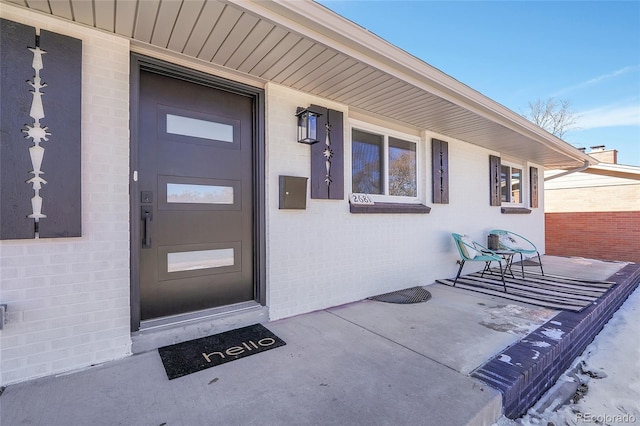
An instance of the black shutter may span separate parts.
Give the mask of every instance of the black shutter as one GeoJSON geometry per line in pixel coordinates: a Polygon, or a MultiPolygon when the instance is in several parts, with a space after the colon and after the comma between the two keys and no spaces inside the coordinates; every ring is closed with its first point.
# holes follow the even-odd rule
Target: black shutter
{"type": "Polygon", "coordinates": [[[539,192],[538,169],[534,167],[530,167],[530,206],[533,208],[538,208],[539,204],[539,192]]]}
{"type": "Polygon", "coordinates": [[[433,203],[448,204],[449,202],[449,177],[448,154],[448,143],[437,139],[432,139],[432,177],[433,199],[433,203]]]}
{"type": "Polygon", "coordinates": [[[501,189],[500,184],[501,162],[500,157],[489,155],[490,187],[490,206],[501,206],[501,189]]]}
{"type": "Polygon", "coordinates": [[[0,232],[0,240],[35,238],[34,220],[27,216],[32,213],[31,198],[34,194],[32,186],[26,182],[33,177],[29,172],[33,169],[28,148],[33,145],[23,132],[25,124],[34,121],[29,115],[33,97],[29,91],[31,88],[26,82],[35,75],[32,66],[33,56],[28,49],[35,47],[36,32],[35,28],[2,19],[0,23],[0,91],[2,95],[0,102],[0,214],[1,219],[0,232]]]}
{"type": "Polygon", "coordinates": [[[81,237],[81,126],[82,44],[81,40],[43,30],[40,36],[40,47],[48,53],[42,58],[45,64],[42,71],[43,80],[47,83],[46,94],[43,98],[47,124],[51,132],[44,157],[42,168],[45,172],[48,183],[44,185],[41,193],[47,204],[47,218],[40,221],[39,229],[40,237],[46,238],[65,237],[81,237]]]}
{"type": "Polygon", "coordinates": [[[311,199],[344,199],[344,148],[343,125],[343,112],[337,111],[313,105],[309,108],[322,114],[317,120],[319,142],[311,145],[311,199]],[[329,126],[329,138],[327,138],[327,122],[329,126]]]}

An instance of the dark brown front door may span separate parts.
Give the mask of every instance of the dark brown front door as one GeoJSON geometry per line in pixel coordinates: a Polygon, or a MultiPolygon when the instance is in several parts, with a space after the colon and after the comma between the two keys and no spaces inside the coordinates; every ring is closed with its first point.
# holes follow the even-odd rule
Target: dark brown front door
{"type": "Polygon", "coordinates": [[[144,320],[185,313],[254,300],[253,236],[253,139],[254,100],[250,97],[199,84],[141,70],[140,77],[138,140],[138,192],[140,217],[139,266],[140,319],[144,320]]]}

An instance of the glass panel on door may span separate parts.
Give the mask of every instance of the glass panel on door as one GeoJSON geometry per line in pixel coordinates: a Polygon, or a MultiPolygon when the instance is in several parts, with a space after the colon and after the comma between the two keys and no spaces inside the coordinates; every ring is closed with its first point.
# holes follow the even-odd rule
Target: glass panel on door
{"type": "Polygon", "coordinates": [[[182,203],[205,204],[234,204],[234,188],[229,186],[206,185],[190,184],[167,183],[167,203],[182,203]]]}
{"type": "Polygon", "coordinates": [[[233,126],[228,124],[171,114],[166,114],[166,129],[167,133],[213,140],[234,143],[233,137],[234,131],[233,126]]]}
{"type": "Polygon", "coordinates": [[[202,269],[214,268],[234,265],[234,257],[235,253],[233,247],[228,249],[206,250],[167,253],[167,272],[188,271],[202,269]]]}

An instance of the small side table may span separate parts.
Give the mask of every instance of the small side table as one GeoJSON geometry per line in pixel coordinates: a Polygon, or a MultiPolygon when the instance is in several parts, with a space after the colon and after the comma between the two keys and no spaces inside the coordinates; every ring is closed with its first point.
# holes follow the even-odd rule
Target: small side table
{"type": "Polygon", "coordinates": [[[511,269],[514,255],[516,254],[516,252],[508,250],[494,250],[495,253],[501,257],[506,262],[505,269],[505,274],[508,271],[515,280],[515,277],[511,269]]]}

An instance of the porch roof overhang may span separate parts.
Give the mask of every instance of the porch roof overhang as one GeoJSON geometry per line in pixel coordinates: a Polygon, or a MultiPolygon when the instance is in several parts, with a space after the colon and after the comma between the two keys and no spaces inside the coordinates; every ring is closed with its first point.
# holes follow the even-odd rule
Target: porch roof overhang
{"type": "Polygon", "coordinates": [[[490,149],[512,158],[534,162],[548,169],[569,169],[596,162],[586,154],[540,128],[514,112],[314,1],[207,0],[0,0],[128,38],[134,51],[160,53],[224,71],[256,84],[275,83],[346,105],[353,111],[380,117],[420,129],[428,130],[490,149]]]}

